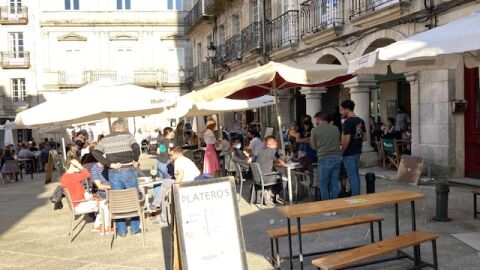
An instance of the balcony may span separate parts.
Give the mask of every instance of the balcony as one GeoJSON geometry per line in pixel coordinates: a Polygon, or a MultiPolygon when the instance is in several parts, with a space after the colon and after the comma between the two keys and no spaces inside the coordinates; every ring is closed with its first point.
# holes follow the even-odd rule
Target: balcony
{"type": "Polygon", "coordinates": [[[213,59],[214,63],[217,64],[225,64],[229,61],[227,53],[227,44],[225,43],[222,44],[217,46],[216,51],[215,59],[213,59]]]}
{"type": "Polygon", "coordinates": [[[77,88],[82,86],[86,84],[86,73],[82,72],[71,72],[59,71],[58,74],[58,87],[61,88],[77,88]]]}
{"type": "Polygon", "coordinates": [[[261,51],[262,49],[262,23],[257,21],[250,24],[250,25],[243,29],[241,33],[242,37],[242,52],[245,56],[248,53],[256,51],[261,51]]]}
{"type": "Polygon", "coordinates": [[[206,81],[210,80],[214,78],[214,69],[212,63],[209,61],[205,61],[198,65],[193,68],[193,81],[194,83],[206,81]]]}
{"type": "Polygon", "coordinates": [[[366,27],[371,26],[376,24],[393,20],[397,19],[403,16],[410,6],[410,0],[352,0],[351,4],[350,19],[355,26],[362,26],[366,27]]]}
{"type": "Polygon", "coordinates": [[[35,98],[32,96],[28,95],[21,99],[4,96],[0,98],[2,105],[2,110],[8,114],[14,114],[22,111],[37,105],[37,102],[35,102],[35,98]]]}
{"type": "Polygon", "coordinates": [[[269,22],[266,28],[266,32],[271,36],[267,38],[268,43],[266,43],[268,50],[274,50],[285,47],[293,45],[297,45],[299,41],[299,10],[290,10],[269,22]]]}
{"type": "Polygon", "coordinates": [[[242,36],[239,32],[239,34],[234,35],[226,41],[226,60],[228,61],[241,60],[242,58],[242,36]]]}
{"type": "Polygon", "coordinates": [[[7,7],[3,6],[5,7],[0,7],[0,24],[6,25],[23,24],[28,24],[28,8],[26,7],[20,7],[13,10],[11,8],[7,7]]]}
{"type": "Polygon", "coordinates": [[[30,53],[25,51],[19,51],[15,52],[1,52],[1,56],[0,60],[1,66],[4,69],[28,69],[30,66],[30,53]]]}
{"type": "Polygon", "coordinates": [[[308,0],[301,4],[300,14],[301,32],[303,37],[315,35],[316,33],[323,32],[329,32],[325,30],[332,30],[334,37],[337,31],[339,31],[344,25],[344,12],[343,7],[344,5],[343,0],[308,0]]]}
{"type": "Polygon", "coordinates": [[[185,17],[184,19],[185,33],[187,33],[188,34],[199,21],[208,18],[208,8],[212,3],[215,0],[199,0],[185,17]]]}

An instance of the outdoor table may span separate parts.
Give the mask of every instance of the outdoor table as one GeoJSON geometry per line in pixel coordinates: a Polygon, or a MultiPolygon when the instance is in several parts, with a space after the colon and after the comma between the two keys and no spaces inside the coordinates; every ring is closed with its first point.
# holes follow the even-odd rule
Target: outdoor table
{"type": "MultiPolygon", "coordinates": [[[[276,209],[287,218],[288,233],[290,269],[293,269],[292,241],[291,236],[291,219],[295,217],[297,221],[299,248],[299,257],[301,268],[303,270],[303,257],[301,231],[301,223],[300,219],[303,217],[314,216],[334,212],[342,212],[358,210],[368,208],[395,204],[395,223],[396,235],[399,236],[399,226],[398,203],[410,201],[411,205],[411,213],[412,231],[416,231],[415,205],[415,201],[424,199],[425,195],[416,192],[405,190],[397,189],[384,192],[374,193],[330,200],[283,206],[276,209]]],[[[417,245],[415,248],[414,257],[415,262],[420,262],[420,250],[417,245]]]]}
{"type": "Polygon", "coordinates": [[[285,164],[285,168],[287,172],[287,182],[288,188],[289,204],[293,204],[292,185],[292,170],[302,168],[304,167],[298,162],[290,162],[285,164]]]}
{"type": "Polygon", "coordinates": [[[150,177],[146,177],[146,179],[150,179],[150,181],[147,181],[142,183],[141,184],[139,180],[139,188],[143,188],[143,192],[145,196],[146,206],[146,208],[148,212],[152,211],[152,209],[150,209],[150,203],[148,203],[149,199],[147,189],[152,188],[156,185],[160,185],[163,181],[163,179],[157,178],[154,179],[156,180],[152,180],[150,177]]]}

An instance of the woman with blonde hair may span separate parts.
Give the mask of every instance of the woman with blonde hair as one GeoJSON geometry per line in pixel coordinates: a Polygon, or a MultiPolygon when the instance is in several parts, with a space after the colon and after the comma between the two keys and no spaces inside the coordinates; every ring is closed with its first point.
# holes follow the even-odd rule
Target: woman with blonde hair
{"type": "Polygon", "coordinates": [[[203,137],[206,147],[204,157],[204,165],[203,174],[209,174],[214,175],[220,169],[219,160],[216,151],[216,145],[217,141],[215,135],[213,131],[216,127],[216,123],[214,119],[209,119],[206,124],[206,129],[204,133],[203,137]]]}

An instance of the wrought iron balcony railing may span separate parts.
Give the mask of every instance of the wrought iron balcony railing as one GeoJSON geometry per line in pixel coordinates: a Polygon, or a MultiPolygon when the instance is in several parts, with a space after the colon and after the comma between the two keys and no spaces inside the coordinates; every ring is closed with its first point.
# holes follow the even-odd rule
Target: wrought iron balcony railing
{"type": "Polygon", "coordinates": [[[241,60],[242,58],[242,37],[240,33],[235,35],[234,35],[226,41],[226,60],[228,61],[237,60],[241,60]]]}
{"type": "Polygon", "coordinates": [[[22,69],[29,68],[30,66],[30,53],[26,51],[14,51],[12,52],[1,52],[1,57],[0,59],[1,67],[5,69],[22,69]]]}
{"type": "Polygon", "coordinates": [[[221,64],[225,63],[229,61],[227,53],[227,47],[226,43],[224,43],[222,44],[217,46],[216,51],[216,53],[214,61],[215,64],[221,64]]]}
{"type": "Polygon", "coordinates": [[[266,30],[267,36],[271,35],[272,36],[267,38],[268,43],[266,43],[269,50],[272,50],[284,47],[285,46],[298,43],[299,39],[299,10],[290,10],[285,13],[274,19],[267,24],[266,30]]]}
{"type": "Polygon", "coordinates": [[[213,65],[211,61],[207,60],[194,67],[192,71],[193,75],[193,82],[199,82],[205,80],[205,79],[209,79],[214,77],[214,69],[213,65]]]}
{"type": "Polygon", "coordinates": [[[13,7],[4,6],[0,7],[0,24],[27,24],[28,22],[28,8],[26,7],[13,7]]]}
{"type": "Polygon", "coordinates": [[[262,23],[257,21],[250,24],[250,25],[243,29],[241,33],[242,37],[241,44],[242,42],[242,51],[244,55],[248,52],[256,50],[261,50],[262,48],[262,23]]]}
{"type": "Polygon", "coordinates": [[[199,0],[185,17],[184,19],[185,33],[187,33],[191,30],[192,26],[194,26],[201,17],[209,15],[207,13],[208,8],[212,3],[213,0],[199,0]]]}
{"type": "Polygon", "coordinates": [[[406,0],[351,0],[351,17],[360,16],[362,16],[372,11],[380,10],[387,7],[397,3],[405,1],[406,0]]]}
{"type": "Polygon", "coordinates": [[[33,96],[27,95],[28,96],[20,97],[9,97],[5,96],[1,97],[2,109],[8,113],[14,113],[22,111],[37,105],[33,96]]]}
{"type": "Polygon", "coordinates": [[[300,17],[302,36],[311,34],[333,27],[340,27],[344,25],[343,0],[309,0],[301,3],[300,13],[300,17]]]}

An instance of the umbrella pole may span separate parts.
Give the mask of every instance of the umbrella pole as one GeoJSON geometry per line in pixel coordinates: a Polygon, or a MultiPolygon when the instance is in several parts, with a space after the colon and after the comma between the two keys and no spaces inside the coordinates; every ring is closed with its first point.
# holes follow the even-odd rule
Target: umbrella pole
{"type": "Polygon", "coordinates": [[[274,80],[273,84],[273,88],[272,89],[274,94],[275,100],[275,107],[277,118],[278,128],[280,141],[281,149],[281,153],[285,154],[285,143],[283,137],[282,130],[282,126],[280,113],[279,108],[279,99],[277,93],[277,89],[274,80]]]}
{"type": "Polygon", "coordinates": [[[108,128],[111,134],[112,131],[111,124],[111,119],[110,114],[107,115],[108,121],[108,128]]]}

